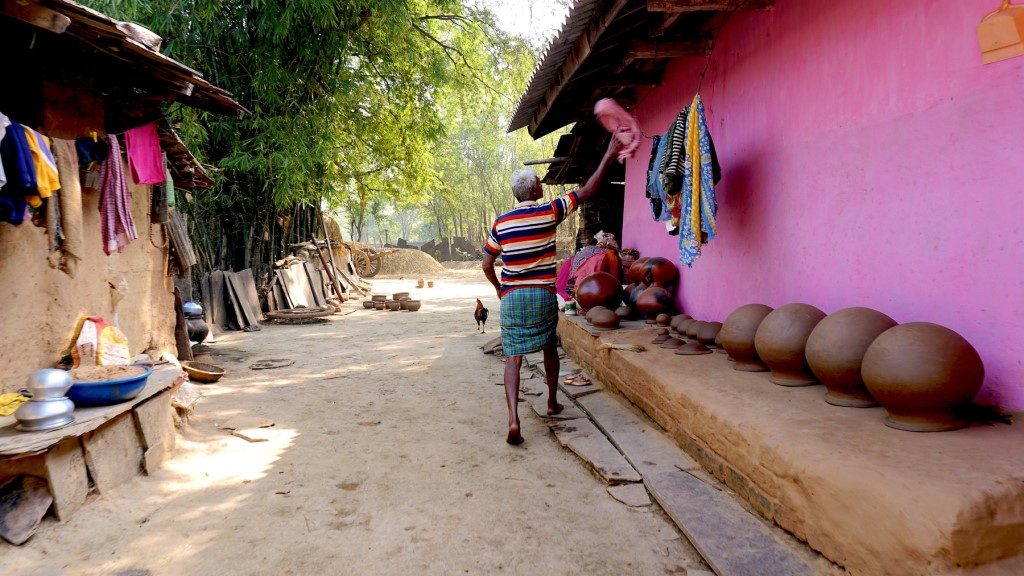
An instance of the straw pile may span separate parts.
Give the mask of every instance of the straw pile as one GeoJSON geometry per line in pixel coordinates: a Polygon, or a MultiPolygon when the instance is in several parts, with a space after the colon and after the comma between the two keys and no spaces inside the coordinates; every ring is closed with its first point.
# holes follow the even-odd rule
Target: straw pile
{"type": "Polygon", "coordinates": [[[379,276],[441,276],[448,270],[429,254],[416,249],[396,249],[394,253],[385,256],[379,276]]]}

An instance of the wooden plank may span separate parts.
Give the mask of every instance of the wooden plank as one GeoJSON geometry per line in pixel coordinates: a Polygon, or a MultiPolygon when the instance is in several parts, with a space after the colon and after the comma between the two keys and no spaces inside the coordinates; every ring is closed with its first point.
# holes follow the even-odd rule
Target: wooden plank
{"type": "Polygon", "coordinates": [[[250,309],[255,313],[257,323],[262,317],[262,308],[256,286],[252,269],[246,269],[236,274],[240,282],[243,290],[243,298],[248,304],[250,309]]]}
{"type": "Polygon", "coordinates": [[[229,290],[229,298],[233,298],[233,305],[238,316],[238,321],[241,328],[258,327],[259,319],[255,312],[251,309],[247,300],[244,295],[245,291],[237,273],[229,273],[225,276],[229,290]]]}
{"type": "Polygon", "coordinates": [[[641,481],[641,476],[626,460],[622,455],[588,418],[576,419],[577,420],[555,422],[551,425],[551,429],[561,444],[574,452],[592,468],[602,480],[610,484],[617,484],[641,481]]]}
{"type": "Polygon", "coordinates": [[[323,280],[318,269],[310,262],[306,262],[303,267],[311,287],[314,302],[317,307],[325,306],[326,302],[323,286],[323,280]]]}
{"type": "Polygon", "coordinates": [[[632,60],[670,58],[675,58],[708,54],[711,46],[708,41],[667,41],[661,42],[646,40],[637,40],[630,43],[627,54],[627,59],[632,60]]]}
{"type": "Polygon", "coordinates": [[[761,9],[773,5],[773,0],[647,0],[647,10],[650,12],[679,13],[705,11],[723,11],[739,9],[761,9]]]}
{"type": "Polygon", "coordinates": [[[227,312],[227,328],[233,330],[241,330],[247,325],[245,317],[241,309],[241,306],[235,293],[231,280],[233,276],[233,272],[224,272],[224,292],[226,300],[225,308],[227,312]]]}
{"type": "Polygon", "coordinates": [[[224,272],[220,270],[214,270],[211,274],[211,301],[210,306],[214,325],[224,329],[228,328],[228,313],[226,307],[226,301],[224,272]]]}
{"type": "Polygon", "coordinates": [[[302,307],[314,307],[313,297],[308,278],[305,273],[304,268],[300,266],[289,266],[281,270],[285,288],[293,308],[302,307]]]}
{"type": "Polygon", "coordinates": [[[74,414],[76,419],[73,424],[59,429],[41,432],[22,432],[16,429],[17,421],[13,416],[0,417],[0,457],[10,457],[33,453],[45,450],[66,438],[76,437],[93,430],[118,415],[129,411],[152,396],[183,381],[184,373],[173,366],[168,365],[155,368],[146,385],[136,398],[126,402],[110,406],[90,407],[80,407],[75,409],[74,414]]]}
{"type": "Polygon", "coordinates": [[[745,510],[725,493],[684,471],[674,470],[644,475],[644,482],[651,494],[682,531],[718,576],[817,576],[818,572],[777,539],[761,521],[745,510]]]}
{"type": "Polygon", "coordinates": [[[69,17],[47,8],[31,3],[20,2],[16,0],[4,0],[0,6],[0,14],[56,34],[61,34],[66,31],[71,21],[69,17]]]}

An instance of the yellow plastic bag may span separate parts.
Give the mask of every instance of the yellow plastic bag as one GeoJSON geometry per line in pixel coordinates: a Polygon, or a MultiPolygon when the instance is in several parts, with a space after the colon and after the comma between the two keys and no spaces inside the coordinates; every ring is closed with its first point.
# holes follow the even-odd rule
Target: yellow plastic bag
{"type": "Polygon", "coordinates": [[[72,339],[71,352],[73,367],[124,365],[129,364],[131,358],[127,338],[116,326],[107,322],[104,318],[96,316],[81,316],[78,321],[72,339]]]}

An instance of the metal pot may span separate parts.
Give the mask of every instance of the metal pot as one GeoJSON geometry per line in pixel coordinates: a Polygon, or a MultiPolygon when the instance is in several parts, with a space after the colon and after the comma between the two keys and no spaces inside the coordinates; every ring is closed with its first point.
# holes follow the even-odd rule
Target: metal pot
{"type": "Polygon", "coordinates": [[[64,395],[71,387],[73,382],[70,374],[62,370],[50,369],[42,369],[31,374],[27,383],[27,388],[32,397],[15,411],[15,416],[19,423],[19,429],[25,431],[42,431],[62,427],[74,421],[73,411],[75,407],[73,402],[64,395]]]}

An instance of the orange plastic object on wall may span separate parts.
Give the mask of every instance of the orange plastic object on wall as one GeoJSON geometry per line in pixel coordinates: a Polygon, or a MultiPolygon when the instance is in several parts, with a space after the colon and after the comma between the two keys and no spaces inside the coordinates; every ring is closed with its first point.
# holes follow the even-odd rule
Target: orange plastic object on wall
{"type": "Polygon", "coordinates": [[[1024,55],[1024,5],[1012,5],[1010,0],[1003,0],[1000,8],[985,16],[979,25],[977,31],[984,65],[1019,56],[1024,55]]]}

